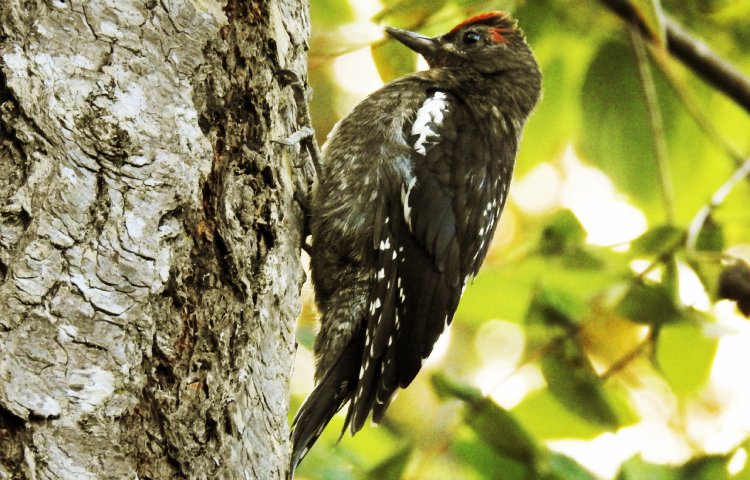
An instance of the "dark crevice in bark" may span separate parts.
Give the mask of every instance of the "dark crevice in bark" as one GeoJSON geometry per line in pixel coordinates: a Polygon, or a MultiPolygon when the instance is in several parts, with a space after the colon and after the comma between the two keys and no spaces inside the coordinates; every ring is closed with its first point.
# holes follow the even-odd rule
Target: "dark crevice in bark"
{"type": "Polygon", "coordinates": [[[213,245],[215,250],[215,254],[218,264],[221,278],[223,283],[232,287],[232,291],[241,299],[244,301],[248,293],[244,291],[242,285],[237,282],[238,273],[236,268],[230,259],[232,254],[220,233],[216,230],[213,237],[213,245]]]}
{"type": "Polygon", "coordinates": [[[244,300],[246,295],[238,281],[236,269],[230,258],[231,253],[217,228],[217,223],[221,222],[219,211],[219,205],[223,196],[221,182],[222,174],[216,171],[212,171],[208,179],[203,185],[203,217],[200,221],[194,236],[195,247],[193,256],[195,261],[200,263],[208,271],[215,271],[223,284],[229,286],[237,297],[244,300]]]}
{"type": "Polygon", "coordinates": [[[170,273],[167,281],[161,294],[161,296],[171,299],[173,305],[176,309],[181,310],[186,306],[186,300],[179,287],[174,266],[170,272],[170,273]]]}
{"type": "Polygon", "coordinates": [[[175,410],[166,404],[172,398],[179,382],[171,368],[171,361],[155,351],[153,357],[144,364],[147,372],[151,369],[148,382],[144,388],[141,400],[127,420],[129,432],[147,432],[149,440],[145,445],[139,443],[138,448],[144,451],[138,457],[145,459],[137,465],[139,478],[188,478],[178,459],[181,455],[169,440],[167,432],[169,425],[169,419],[162,413],[175,410]]]}
{"type": "Polygon", "coordinates": [[[3,104],[8,101],[16,102],[10,90],[7,86],[7,79],[2,69],[0,67],[0,104],[3,104]]]}
{"type": "Polygon", "coordinates": [[[24,458],[23,445],[29,445],[31,441],[31,432],[27,428],[23,420],[6,409],[0,407],[0,465],[0,469],[9,474],[9,479],[24,479],[25,476],[22,470],[24,463],[24,458]]]}
{"type": "Polygon", "coordinates": [[[31,221],[31,215],[20,205],[11,205],[11,199],[26,182],[29,176],[30,164],[27,160],[24,150],[24,143],[19,139],[15,126],[18,122],[19,112],[18,104],[11,90],[7,85],[7,78],[0,67],[0,157],[4,166],[0,170],[0,230],[2,234],[0,241],[0,284],[5,282],[10,264],[15,250],[23,235],[29,228],[31,221]]]}

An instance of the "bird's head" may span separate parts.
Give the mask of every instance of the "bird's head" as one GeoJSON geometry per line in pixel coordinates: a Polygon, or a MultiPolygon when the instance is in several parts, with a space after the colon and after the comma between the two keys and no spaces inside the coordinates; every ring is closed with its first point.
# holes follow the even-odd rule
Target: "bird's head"
{"type": "Polygon", "coordinates": [[[527,67],[536,67],[536,62],[530,49],[526,43],[524,37],[515,20],[503,12],[490,12],[474,16],[459,24],[447,33],[436,37],[429,37],[416,33],[386,26],[386,31],[397,40],[424,57],[431,68],[444,67],[457,67],[472,68],[484,74],[492,74],[527,67]]]}

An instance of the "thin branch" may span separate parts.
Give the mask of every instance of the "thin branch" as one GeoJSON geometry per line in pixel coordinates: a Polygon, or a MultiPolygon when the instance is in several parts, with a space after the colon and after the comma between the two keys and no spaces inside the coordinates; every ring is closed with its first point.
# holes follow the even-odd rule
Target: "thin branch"
{"type": "Polygon", "coordinates": [[[744,179],[750,177],[750,158],[748,158],[733,174],[713,195],[709,204],[703,207],[696,215],[689,226],[686,244],[688,251],[694,251],[698,237],[706,222],[710,217],[714,210],[720,206],[738,183],[744,179]]]}
{"type": "Polygon", "coordinates": [[[652,45],[650,50],[651,52],[651,57],[689,114],[707,137],[717,145],[722,148],[738,167],[743,163],[744,156],[726,140],[722,134],[704,112],[696,99],[677,76],[669,62],[667,56],[663,54],[663,50],[657,48],[652,45]]]}
{"type": "MultiPolygon", "coordinates": [[[[666,46],[670,53],[677,58],[707,82],[725,94],[750,113],[750,79],[746,76],[735,66],[724,60],[702,41],[692,36],[678,22],[666,16],[664,20],[667,42],[666,46]]],[[[635,26],[644,38],[651,42],[656,42],[657,37],[648,27],[636,8],[629,0],[600,0],[606,7],[631,25],[635,26]]]]}
{"type": "Polygon", "coordinates": [[[628,28],[630,42],[634,51],[638,68],[638,73],[645,100],[654,147],[654,151],[659,174],[660,185],[668,224],[674,224],[675,216],[674,195],[669,164],[667,146],[664,131],[655,85],[646,54],[642,39],[634,26],[628,28]]]}
{"type": "Polygon", "coordinates": [[[637,346],[614,363],[604,372],[599,376],[604,382],[624,369],[644,353],[644,351],[654,342],[654,330],[650,329],[645,337],[637,346]]]}

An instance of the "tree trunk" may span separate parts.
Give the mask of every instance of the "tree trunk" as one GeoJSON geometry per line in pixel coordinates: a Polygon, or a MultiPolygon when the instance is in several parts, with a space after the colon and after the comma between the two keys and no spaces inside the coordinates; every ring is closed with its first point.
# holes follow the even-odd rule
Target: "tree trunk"
{"type": "Polygon", "coordinates": [[[0,478],[59,479],[283,478],[288,464],[288,385],[294,350],[293,324],[299,310],[301,211],[294,194],[305,196],[310,168],[298,168],[300,149],[274,143],[298,130],[293,91],[278,84],[274,72],[288,68],[304,78],[309,27],[307,7],[291,0],[165,1],[3,0],[0,6],[0,474],[0,478]]]}

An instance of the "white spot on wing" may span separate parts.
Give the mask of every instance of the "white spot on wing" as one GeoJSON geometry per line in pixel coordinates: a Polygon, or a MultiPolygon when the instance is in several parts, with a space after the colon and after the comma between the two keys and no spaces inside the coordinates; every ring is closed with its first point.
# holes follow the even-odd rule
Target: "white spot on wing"
{"type": "MultiPolygon", "coordinates": [[[[370,314],[374,314],[376,310],[376,309],[381,307],[381,302],[379,298],[375,298],[377,299],[371,303],[370,308],[370,314]]],[[[369,333],[368,331],[368,335],[369,337],[369,333]]]]}
{"type": "MultiPolygon", "coordinates": [[[[401,195],[404,213],[404,217],[411,231],[412,226],[411,221],[411,208],[409,205],[409,198],[417,180],[415,176],[410,181],[405,190],[402,186],[401,195]]],[[[398,251],[402,251],[404,247],[400,247],[398,251]]]]}
{"type": "Polygon", "coordinates": [[[448,107],[447,98],[445,93],[437,91],[432,96],[427,98],[417,113],[416,118],[412,126],[411,135],[419,135],[414,145],[414,150],[423,155],[427,154],[425,144],[430,136],[435,136],[436,134],[429,126],[430,123],[437,125],[441,124],[444,118],[444,113],[448,107]]]}

